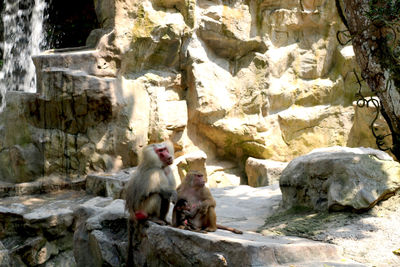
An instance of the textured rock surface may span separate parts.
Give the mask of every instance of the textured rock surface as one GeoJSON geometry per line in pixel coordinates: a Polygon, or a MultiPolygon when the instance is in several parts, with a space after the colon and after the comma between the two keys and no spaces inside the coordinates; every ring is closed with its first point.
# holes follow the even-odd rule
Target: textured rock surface
{"type": "Polygon", "coordinates": [[[136,169],[136,167],[133,168],[125,169],[120,171],[120,172],[108,174],[107,173],[99,174],[91,174],[87,176],[86,181],[85,188],[87,193],[94,195],[115,198],[113,199],[120,198],[125,198],[125,186],[130,179],[131,175],[136,169]]]}
{"type": "MultiPolygon", "coordinates": [[[[296,216],[292,214],[288,220],[281,218],[278,222],[278,228],[285,227],[291,234],[285,237],[276,235],[279,230],[276,225],[268,225],[262,236],[253,232],[263,229],[265,218],[273,216],[279,209],[282,197],[278,183],[268,187],[259,187],[241,186],[210,189],[217,203],[218,223],[238,228],[246,232],[242,237],[220,230],[206,235],[153,225],[145,231],[145,239],[142,248],[150,263],[180,263],[185,266],[194,264],[193,259],[201,266],[229,263],[234,266],[239,262],[243,267],[243,262],[247,262],[251,266],[286,266],[290,265],[307,267],[314,266],[359,266],[344,258],[350,258],[364,263],[369,267],[371,262],[378,266],[383,263],[393,266],[398,266],[398,259],[391,251],[398,248],[398,223],[400,214],[398,209],[399,195],[381,202],[368,212],[361,214],[348,213],[347,220],[342,213],[334,212],[323,215],[317,214],[296,216]],[[300,231],[301,235],[326,242],[322,243],[289,236],[300,235],[296,230],[300,231]]],[[[77,263],[86,266],[112,265],[117,266],[123,263],[126,257],[126,216],[123,200],[110,197],[87,196],[84,192],[66,191],[42,195],[32,195],[2,198],[0,202],[0,265],[30,266],[41,263],[51,266],[73,266],[77,263]]],[[[118,188],[110,185],[117,180],[122,181],[129,174],[122,172],[114,175],[94,175],[91,179],[100,181],[86,184],[99,188],[99,183],[104,185],[97,193],[104,193],[108,177],[112,195],[118,188]]],[[[383,160],[390,160],[384,152],[368,150],[383,160]]]]}
{"type": "Polygon", "coordinates": [[[282,161],[289,161],[316,148],[338,145],[358,146],[361,138],[364,146],[375,147],[375,139],[363,137],[369,129],[363,116],[356,115],[352,106],[358,87],[351,72],[356,65],[351,46],[339,46],[335,33],[344,27],[339,19],[334,0],[304,1],[185,1],[181,0],[161,1],[126,1],[102,0],[95,3],[96,14],[103,27],[94,31],[92,35],[98,45],[93,50],[66,49],[59,51],[49,51],[34,57],[38,80],[37,94],[7,93],[7,106],[0,117],[0,180],[14,183],[32,181],[38,177],[54,174],[73,178],[96,172],[114,171],[137,165],[137,152],[144,144],[172,138],[178,156],[201,149],[207,154],[207,164],[216,158],[231,159],[241,170],[238,175],[243,178],[244,161],[249,157],[282,161]]]}
{"type": "Polygon", "coordinates": [[[332,147],[334,148],[317,149],[306,155],[297,158],[290,162],[281,175],[280,183],[283,199],[283,207],[288,208],[298,205],[310,207],[319,210],[339,210],[348,208],[361,211],[372,208],[379,200],[387,198],[392,195],[400,188],[400,164],[392,159],[388,154],[379,150],[360,148],[352,148],[332,147]]]}
{"type": "MultiPolygon", "coordinates": [[[[350,136],[348,143],[348,146],[353,147],[366,147],[371,146],[372,142],[376,142],[376,138],[373,135],[371,128],[373,127],[376,135],[386,136],[383,140],[382,148],[387,148],[391,147],[392,141],[389,128],[381,113],[379,115],[375,120],[377,113],[377,109],[374,103],[378,103],[378,100],[375,96],[374,101],[367,97],[368,104],[361,101],[357,102],[356,100],[353,104],[355,111],[354,123],[351,129],[350,136]]],[[[390,153],[389,151],[386,152],[390,153]]]]}
{"type": "Polygon", "coordinates": [[[275,183],[279,183],[279,180],[282,172],[287,165],[287,162],[280,162],[269,160],[262,160],[249,157],[246,161],[245,169],[248,180],[248,185],[255,187],[271,185],[275,183]]]}
{"type": "Polygon", "coordinates": [[[74,209],[80,204],[85,202],[92,197],[88,196],[82,191],[66,191],[40,195],[31,195],[15,197],[2,198],[0,201],[0,236],[2,247],[0,244],[0,266],[35,266],[46,263],[52,266],[51,264],[58,264],[55,266],[75,266],[75,261],[72,254],[73,246],[73,235],[75,226],[74,209]]]}
{"type": "MultiPolygon", "coordinates": [[[[271,214],[274,208],[278,206],[281,199],[278,186],[257,189],[246,186],[232,188],[221,188],[211,190],[217,201],[218,221],[223,224],[237,227],[247,232],[243,235],[235,235],[231,233],[219,230],[214,233],[200,234],[157,225],[151,223],[149,228],[144,229],[141,243],[137,248],[141,252],[133,257],[140,266],[146,262],[151,266],[165,265],[182,266],[190,266],[194,264],[201,266],[257,266],[285,266],[292,264],[299,266],[320,266],[325,263],[334,266],[363,266],[354,264],[349,260],[344,260],[341,255],[342,251],[339,247],[328,244],[292,237],[263,236],[252,232],[262,225],[264,221],[262,214],[271,214]],[[248,199],[247,203],[242,199],[248,199]],[[248,205],[254,206],[249,209],[248,205]]],[[[75,255],[78,265],[93,265],[109,264],[116,267],[125,261],[127,241],[126,233],[122,230],[125,224],[124,201],[107,198],[97,197],[82,204],[77,212],[79,219],[77,230],[74,235],[75,255]]]]}

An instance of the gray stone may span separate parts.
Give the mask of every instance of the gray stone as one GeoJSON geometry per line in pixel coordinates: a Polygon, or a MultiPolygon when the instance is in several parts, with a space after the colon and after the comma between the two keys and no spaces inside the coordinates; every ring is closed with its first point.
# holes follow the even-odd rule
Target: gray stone
{"type": "Polygon", "coordinates": [[[98,266],[104,264],[114,266],[119,266],[126,260],[127,228],[127,217],[124,210],[124,201],[120,200],[113,200],[110,198],[97,197],[82,204],[76,213],[78,222],[77,228],[74,234],[74,254],[78,266],[98,266]]]}
{"type": "Polygon", "coordinates": [[[0,243],[0,266],[7,266],[7,267],[11,265],[11,259],[9,255],[9,252],[2,243],[1,241],[0,243]]]}
{"type": "Polygon", "coordinates": [[[340,248],[334,245],[312,241],[294,237],[268,237],[253,233],[245,233],[242,235],[236,235],[222,231],[218,231],[214,233],[204,234],[195,233],[168,227],[151,224],[152,225],[144,230],[144,237],[140,245],[140,253],[145,253],[147,262],[151,266],[162,266],[166,265],[183,266],[191,266],[195,264],[198,266],[288,266],[292,264],[296,266],[323,266],[323,264],[335,266],[364,266],[362,265],[349,263],[340,265],[341,252],[340,248]]]}
{"type": "Polygon", "coordinates": [[[50,266],[74,266],[74,260],[66,255],[60,256],[66,251],[72,250],[73,242],[73,233],[75,226],[74,211],[77,206],[90,198],[81,191],[60,191],[48,194],[8,197],[0,199],[0,238],[4,244],[5,249],[0,248],[0,258],[9,261],[11,266],[36,266],[42,264],[50,266]]]}
{"type": "Polygon", "coordinates": [[[375,205],[378,201],[389,197],[400,188],[400,164],[396,162],[385,152],[369,148],[352,148],[332,147],[334,148],[319,149],[291,161],[281,175],[280,186],[282,193],[283,207],[288,208],[298,205],[307,206],[319,210],[339,210],[348,208],[361,211],[369,209],[375,205]]]}
{"type": "Polygon", "coordinates": [[[60,68],[75,70],[80,70],[85,72],[91,75],[106,76],[110,76],[112,77],[116,75],[116,70],[114,66],[108,62],[104,61],[100,56],[97,50],[87,50],[73,51],[71,48],[70,51],[66,50],[53,51],[51,50],[41,54],[32,57],[33,61],[35,65],[38,79],[41,80],[42,78],[42,71],[55,67],[60,68]]]}
{"type": "Polygon", "coordinates": [[[255,187],[266,186],[271,185],[275,183],[278,183],[282,172],[288,163],[284,162],[280,162],[271,160],[265,160],[249,157],[246,161],[245,169],[248,180],[248,185],[255,187]]]}
{"type": "Polygon", "coordinates": [[[74,267],[77,265],[76,264],[72,250],[68,250],[66,251],[61,253],[47,261],[44,265],[46,267],[74,267]]]}
{"type": "Polygon", "coordinates": [[[93,194],[99,196],[109,197],[116,198],[123,198],[125,194],[125,185],[129,180],[132,174],[136,169],[136,167],[132,167],[134,168],[124,169],[119,172],[111,174],[92,174],[87,176],[86,181],[86,192],[89,194],[93,194]]]}

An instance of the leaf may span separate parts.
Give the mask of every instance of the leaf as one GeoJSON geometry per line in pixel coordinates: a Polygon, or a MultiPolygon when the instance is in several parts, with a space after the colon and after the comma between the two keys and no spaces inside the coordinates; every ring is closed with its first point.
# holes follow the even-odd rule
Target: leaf
{"type": "Polygon", "coordinates": [[[392,251],[395,255],[400,256],[400,247],[399,249],[392,251]]]}

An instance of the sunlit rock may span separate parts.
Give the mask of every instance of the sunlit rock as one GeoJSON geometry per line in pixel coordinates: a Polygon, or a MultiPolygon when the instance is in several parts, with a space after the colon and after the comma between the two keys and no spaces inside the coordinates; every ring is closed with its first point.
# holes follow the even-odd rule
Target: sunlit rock
{"type": "Polygon", "coordinates": [[[282,173],[280,181],[280,186],[282,193],[282,204],[284,208],[289,208],[293,206],[306,206],[318,210],[339,210],[348,209],[362,211],[372,208],[378,201],[388,198],[395,193],[400,187],[400,182],[399,178],[400,170],[400,164],[392,159],[388,154],[382,151],[369,148],[355,148],[333,147],[314,150],[308,154],[297,158],[290,162],[282,173]]]}

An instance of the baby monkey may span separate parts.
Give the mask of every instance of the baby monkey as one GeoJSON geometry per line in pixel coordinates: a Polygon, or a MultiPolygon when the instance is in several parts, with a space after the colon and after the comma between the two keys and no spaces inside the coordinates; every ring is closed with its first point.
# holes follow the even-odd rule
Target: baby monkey
{"type": "Polygon", "coordinates": [[[196,230],[191,223],[191,220],[195,214],[194,215],[192,211],[191,213],[191,207],[187,200],[185,199],[179,199],[176,203],[173,210],[173,217],[172,224],[176,227],[180,229],[190,230],[194,231],[196,230]]]}

